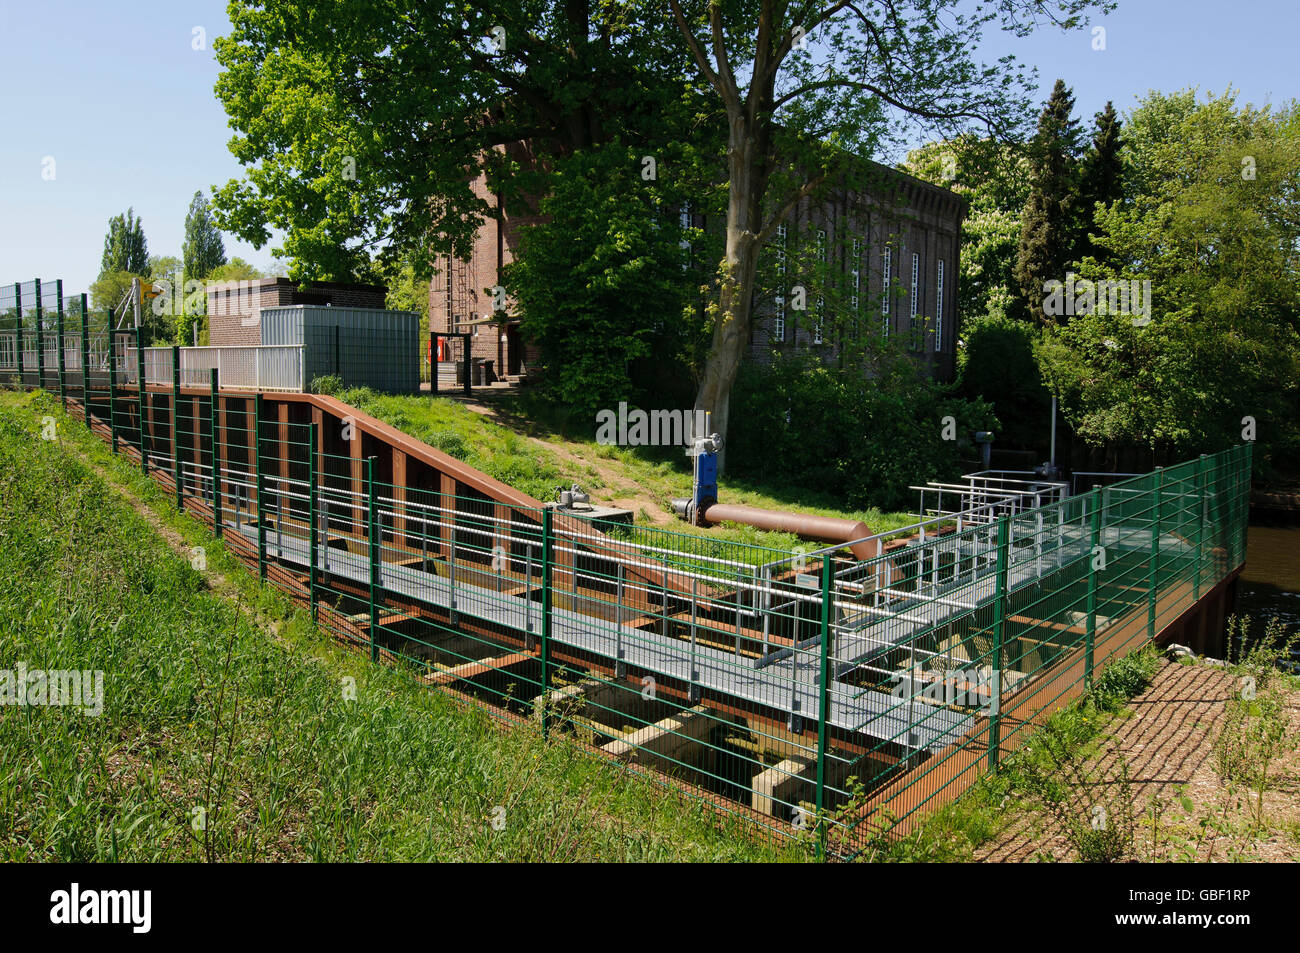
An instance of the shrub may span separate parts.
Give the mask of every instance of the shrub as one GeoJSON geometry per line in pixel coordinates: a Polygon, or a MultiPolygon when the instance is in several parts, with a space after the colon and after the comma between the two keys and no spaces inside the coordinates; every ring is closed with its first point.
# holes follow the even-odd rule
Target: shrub
{"type": "Polygon", "coordinates": [[[313,378],[309,389],[314,393],[331,396],[337,396],[344,388],[344,383],[341,377],[334,375],[324,375],[313,378]]]}
{"type": "Polygon", "coordinates": [[[912,369],[871,380],[855,372],[830,369],[810,357],[776,358],[770,366],[743,365],[732,395],[729,435],[728,464],[731,473],[798,488],[812,488],[841,497],[847,508],[907,509],[916,499],[909,486],[930,479],[950,479],[960,472],[963,454],[974,454],[971,431],[995,425],[988,404],[954,397],[947,388],[922,379],[912,369]],[[954,417],[955,439],[945,439],[943,417],[954,417]]]}

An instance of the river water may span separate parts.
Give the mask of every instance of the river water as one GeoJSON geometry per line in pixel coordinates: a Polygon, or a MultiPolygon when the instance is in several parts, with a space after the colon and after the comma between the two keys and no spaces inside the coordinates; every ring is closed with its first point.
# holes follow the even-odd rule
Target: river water
{"type": "Polygon", "coordinates": [[[1300,625],[1300,523],[1261,522],[1252,522],[1248,529],[1247,562],[1238,586],[1237,613],[1252,616],[1252,629],[1257,631],[1268,617],[1276,617],[1289,627],[1300,625]]]}

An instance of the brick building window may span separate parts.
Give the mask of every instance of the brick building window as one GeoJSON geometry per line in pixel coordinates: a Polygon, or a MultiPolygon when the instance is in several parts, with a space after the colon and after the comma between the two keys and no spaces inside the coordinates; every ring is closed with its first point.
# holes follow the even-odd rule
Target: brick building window
{"type": "Polygon", "coordinates": [[[914,252],[911,259],[911,280],[909,298],[909,321],[910,349],[919,350],[921,346],[922,329],[918,317],[920,293],[919,276],[919,254],[914,252]]]}
{"type": "Polygon", "coordinates": [[[890,322],[889,318],[891,306],[892,291],[891,287],[892,273],[892,248],[886,247],[883,252],[882,271],[882,289],[883,293],[882,312],[885,317],[883,324],[883,333],[888,336],[890,329],[890,322]]]}
{"type": "Polygon", "coordinates": [[[944,290],[944,260],[940,259],[937,262],[936,303],[935,308],[936,319],[935,330],[935,351],[940,353],[943,349],[944,290]]]}
{"type": "Polygon", "coordinates": [[[787,251],[786,247],[788,235],[787,225],[782,224],[777,227],[776,234],[775,253],[778,265],[778,274],[780,278],[781,292],[775,299],[775,315],[773,327],[773,340],[779,343],[785,341],[786,337],[785,279],[787,274],[787,251]]]}

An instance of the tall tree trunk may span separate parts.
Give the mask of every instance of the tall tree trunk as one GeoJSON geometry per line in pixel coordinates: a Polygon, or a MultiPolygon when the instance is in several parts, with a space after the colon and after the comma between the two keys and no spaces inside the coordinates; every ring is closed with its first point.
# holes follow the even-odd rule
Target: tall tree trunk
{"type": "MultiPolygon", "coordinates": [[[[762,226],[762,198],[765,190],[766,166],[760,137],[753,134],[742,115],[731,119],[728,154],[729,181],[725,255],[721,269],[718,310],[710,353],[706,361],[694,407],[709,414],[710,430],[726,437],[728,430],[730,393],[748,342],[762,226]]],[[[725,463],[725,449],[718,458],[720,472],[725,463]]]]}

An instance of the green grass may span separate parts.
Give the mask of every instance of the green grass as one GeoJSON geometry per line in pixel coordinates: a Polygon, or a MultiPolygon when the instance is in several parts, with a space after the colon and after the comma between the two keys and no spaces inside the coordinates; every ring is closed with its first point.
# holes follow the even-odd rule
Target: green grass
{"type": "Polygon", "coordinates": [[[201,525],[169,508],[169,497],[60,411],[52,397],[0,392],[0,668],[100,670],[105,673],[104,710],[98,718],[63,707],[0,707],[0,860],[711,860],[799,859],[803,853],[758,845],[747,836],[748,825],[590,755],[559,734],[547,741],[532,727],[504,729],[483,711],[466,708],[327,640],[273,588],[260,585],[201,525]],[[166,529],[206,551],[208,578],[226,577],[218,593],[111,484],[146,502],[166,529]],[[38,439],[46,415],[57,422],[57,441],[38,439]]]}
{"type": "MultiPolygon", "coordinates": [[[[597,502],[627,492],[616,484],[632,485],[652,498],[660,516],[669,513],[669,500],[690,495],[691,479],[690,461],[680,448],[624,447],[597,444],[593,432],[581,435],[560,423],[548,423],[534,402],[508,400],[500,404],[507,427],[468,409],[455,400],[427,395],[384,395],[365,388],[336,389],[327,385],[327,390],[342,401],[538,499],[551,500],[557,487],[579,483],[597,502]],[[534,437],[555,448],[551,450],[526,438],[534,437]]],[[[912,524],[916,516],[902,512],[883,512],[876,508],[844,511],[836,500],[812,487],[777,487],[724,477],[720,482],[720,498],[726,502],[859,520],[878,533],[912,524]]],[[[700,528],[676,520],[668,528],[677,533],[788,551],[800,543],[793,534],[766,532],[740,526],[700,528]]],[[[639,524],[652,523],[645,511],[635,514],[639,524]]]]}

